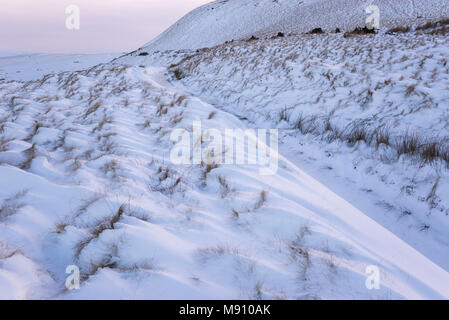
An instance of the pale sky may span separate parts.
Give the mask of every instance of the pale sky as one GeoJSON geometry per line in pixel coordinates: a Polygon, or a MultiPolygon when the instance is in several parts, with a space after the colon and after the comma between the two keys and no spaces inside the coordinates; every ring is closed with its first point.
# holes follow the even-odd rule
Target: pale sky
{"type": "Polygon", "coordinates": [[[126,52],[136,49],[146,43],[159,34],[191,10],[212,0],[1,0],[0,7],[0,50],[16,50],[36,52],[63,53],[95,53],[126,52]],[[67,30],[66,21],[69,15],[65,13],[66,7],[70,5],[77,5],[80,9],[80,30],[67,30]]]}

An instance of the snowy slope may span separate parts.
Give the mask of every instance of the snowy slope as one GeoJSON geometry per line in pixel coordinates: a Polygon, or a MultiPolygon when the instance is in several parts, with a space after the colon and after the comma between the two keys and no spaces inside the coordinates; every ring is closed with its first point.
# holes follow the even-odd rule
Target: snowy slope
{"type": "Polygon", "coordinates": [[[195,53],[170,68],[181,74],[183,87],[191,93],[246,121],[247,125],[257,128],[279,128],[283,135],[282,140],[289,159],[315,173],[318,178],[349,199],[371,217],[397,234],[449,271],[449,257],[446,253],[449,243],[445,235],[449,227],[449,126],[448,65],[449,43],[446,34],[429,34],[430,30],[391,35],[384,34],[346,38],[340,34],[296,36],[266,40],[236,42],[195,53]],[[401,151],[404,145],[415,139],[422,148],[440,145],[440,158],[426,160],[417,154],[401,151]]]}
{"type": "Polygon", "coordinates": [[[1,208],[0,233],[0,293],[2,298],[208,298],[366,298],[370,299],[409,298],[449,298],[449,274],[430,260],[282,157],[277,175],[261,176],[257,167],[249,165],[231,165],[212,167],[192,165],[173,165],[168,158],[171,129],[190,127],[193,120],[201,120],[204,128],[246,128],[241,120],[173,87],[167,82],[164,68],[100,66],[88,71],[61,74],[30,83],[12,83],[1,85],[2,136],[11,138],[3,147],[0,159],[1,208]],[[81,267],[83,281],[80,290],[67,291],[63,289],[68,264],[81,267]],[[367,290],[365,268],[374,264],[381,269],[381,290],[367,290]]]}
{"type": "Polygon", "coordinates": [[[188,49],[195,49],[214,46],[232,40],[248,39],[252,36],[271,37],[279,32],[290,33],[306,33],[315,28],[321,28],[326,31],[334,31],[338,28],[344,31],[351,31],[358,27],[364,27],[367,16],[365,9],[371,4],[376,5],[380,8],[381,28],[388,28],[407,25],[423,24],[430,20],[438,20],[444,17],[449,17],[449,3],[445,0],[428,0],[424,1],[416,0],[217,0],[196,9],[188,14],[159,36],[141,48],[144,51],[158,51],[188,49]]]}

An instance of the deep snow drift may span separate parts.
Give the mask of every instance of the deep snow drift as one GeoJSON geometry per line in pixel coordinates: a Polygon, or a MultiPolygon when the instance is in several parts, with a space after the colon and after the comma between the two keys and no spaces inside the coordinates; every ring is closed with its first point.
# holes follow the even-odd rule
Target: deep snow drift
{"type": "Polygon", "coordinates": [[[421,24],[449,16],[449,4],[447,0],[367,0],[363,1],[359,0],[217,0],[196,9],[185,16],[159,36],[141,48],[145,51],[157,51],[191,49],[196,49],[218,45],[228,41],[246,39],[253,36],[262,37],[271,37],[279,32],[299,34],[308,32],[316,28],[321,28],[325,31],[333,32],[338,28],[343,31],[352,31],[357,27],[364,27],[367,16],[365,9],[370,5],[377,5],[380,10],[380,18],[381,28],[389,28],[406,25],[421,24]]]}

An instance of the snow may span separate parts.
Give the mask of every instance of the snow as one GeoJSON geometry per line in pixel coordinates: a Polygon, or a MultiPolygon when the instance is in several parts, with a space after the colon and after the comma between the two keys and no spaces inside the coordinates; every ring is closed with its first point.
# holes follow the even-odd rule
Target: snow
{"type": "MultiPolygon", "coordinates": [[[[84,67],[74,72],[67,63],[74,57],[16,56],[4,58],[16,69],[24,71],[20,79],[9,78],[0,83],[0,299],[425,299],[449,299],[448,221],[449,177],[446,163],[440,159],[428,164],[407,156],[398,157],[393,145],[343,141],[329,138],[330,133],[302,132],[297,126],[300,115],[318,120],[330,119],[335,132],[363,119],[366,128],[374,129],[381,124],[389,125],[392,140],[401,137],[408,130],[418,132],[427,139],[447,136],[448,43],[447,35],[418,31],[394,35],[380,34],[344,38],[343,34],[293,35],[281,38],[237,41],[202,50],[192,50],[238,34],[244,39],[255,24],[241,23],[220,38],[209,38],[193,29],[183,41],[177,41],[177,50],[141,55],[142,49],[107,62],[110,57],[86,58],[84,67]],[[279,130],[278,170],[273,175],[261,175],[258,164],[222,164],[214,166],[172,163],[169,152],[175,144],[170,135],[178,128],[192,132],[194,122],[199,120],[204,134],[191,144],[205,145],[211,130],[274,128],[279,130]],[[75,265],[81,270],[81,289],[66,290],[67,266],[75,265]],[[374,266],[380,270],[380,289],[367,289],[367,271],[374,266]],[[42,62],[49,74],[40,78],[34,67],[42,62]],[[23,68],[27,58],[32,69],[23,68]]],[[[271,23],[280,17],[271,6],[300,6],[306,17],[319,14],[310,7],[331,5],[326,1],[303,1],[305,6],[285,1],[254,2],[217,1],[195,11],[197,22],[208,8],[210,20],[231,9],[240,13],[273,13],[271,23]]],[[[421,13],[427,18],[436,13],[431,8],[410,0],[400,6],[408,14],[397,14],[399,22],[421,13]]],[[[176,26],[146,47],[168,50],[170,42],[184,34],[176,26]]],[[[178,23],[180,29],[188,20],[189,15],[178,23]]],[[[348,1],[338,1],[344,10],[348,1]]],[[[264,33],[273,31],[264,24],[264,33]]]]}
{"type": "Polygon", "coordinates": [[[31,53],[20,51],[6,51],[0,51],[0,81],[6,81],[13,80],[20,81],[37,80],[48,74],[66,71],[74,71],[89,68],[101,63],[107,62],[119,56],[119,54],[53,54],[31,53]]]}
{"type": "Polygon", "coordinates": [[[253,36],[262,37],[270,37],[275,35],[279,32],[298,34],[305,33],[317,28],[329,32],[333,32],[338,28],[343,31],[352,31],[357,27],[364,27],[367,16],[365,9],[370,5],[375,5],[379,7],[381,28],[389,28],[407,25],[420,25],[433,20],[437,20],[449,15],[449,6],[447,0],[377,0],[371,1],[349,0],[249,0],[217,0],[202,6],[192,11],[156,38],[143,46],[140,50],[149,52],[158,51],[190,49],[198,49],[218,45],[227,41],[247,39],[253,36]]]}
{"type": "Polygon", "coordinates": [[[366,36],[344,39],[342,35],[301,36],[251,42],[237,42],[197,53],[173,66],[172,70],[182,70],[185,77],[181,80],[183,87],[191,93],[243,119],[252,127],[280,127],[283,152],[297,164],[327,184],[371,217],[397,234],[449,270],[449,260],[445,253],[449,244],[444,236],[448,226],[449,203],[447,163],[422,164],[419,159],[402,158],[398,160],[397,153],[391,146],[369,146],[359,142],[352,146],[336,141],[329,143],[333,133],[345,132],[363,120],[363,128],[386,127],[391,135],[390,141],[395,141],[409,132],[416,132],[425,140],[448,141],[448,102],[447,90],[441,89],[449,84],[447,65],[443,67],[449,48],[446,37],[417,33],[410,34],[366,36]],[[295,127],[302,117],[306,129],[311,118],[313,126],[323,127],[329,119],[332,130],[321,135],[300,133],[295,127]],[[409,84],[419,84],[421,94],[406,95],[409,84]],[[372,100],[363,100],[369,90],[373,92],[372,100]],[[429,196],[437,183],[435,195],[429,196]],[[421,69],[419,65],[428,66],[421,69]],[[434,231],[425,232],[428,228],[434,231]]]}
{"type": "Polygon", "coordinates": [[[10,298],[24,297],[81,298],[254,298],[256,286],[262,286],[262,297],[308,298],[448,298],[447,272],[284,158],[280,159],[280,168],[276,176],[261,176],[256,166],[221,166],[210,171],[201,183],[202,167],[172,165],[168,159],[169,139],[167,132],[174,128],[189,127],[194,119],[201,119],[204,128],[245,127],[239,119],[191,96],[186,96],[167,82],[164,68],[100,66],[88,71],[61,74],[26,87],[19,84],[3,100],[20,93],[21,99],[16,102],[17,118],[6,121],[4,134],[22,142],[9,145],[9,156],[0,168],[0,183],[6,187],[0,193],[4,200],[23,190],[28,190],[13,201],[27,204],[1,222],[1,242],[20,250],[2,262],[7,283],[19,284],[14,279],[23,277],[24,271],[7,267],[11,259],[25,259],[36,275],[15,290],[0,290],[10,298]],[[86,280],[80,290],[62,291],[66,265],[79,265],[86,280]],[[373,263],[382,269],[382,290],[369,291],[365,287],[365,268],[373,263]],[[183,182],[171,191],[163,189],[155,191],[148,187],[159,182],[161,168],[181,177],[183,182]],[[123,203],[126,211],[113,226],[90,238],[95,226],[116,212],[123,203]],[[300,243],[310,253],[310,265],[297,275],[304,262],[291,247],[300,243]],[[224,176],[234,191],[225,197],[220,196],[218,176],[224,176]],[[26,156],[23,151],[33,146],[36,156],[27,166],[15,164],[26,156]],[[176,101],[166,114],[157,115],[158,103],[176,101]],[[268,192],[267,200],[260,208],[252,209],[262,191],[268,192]],[[86,108],[93,95],[101,106],[89,113],[86,108]],[[35,120],[43,126],[30,136],[35,120]],[[174,117],[182,113],[182,121],[173,123],[174,117]],[[152,123],[146,128],[141,125],[146,118],[152,123]],[[207,119],[212,110],[217,112],[213,119],[207,119]],[[232,210],[240,212],[239,218],[233,217],[232,210]],[[81,87],[72,96],[72,87],[81,87]],[[310,231],[299,236],[305,227],[310,231]],[[103,90],[95,91],[100,82],[103,90]],[[49,102],[38,102],[47,97],[49,102]],[[54,226],[63,223],[62,229],[54,226]]]}

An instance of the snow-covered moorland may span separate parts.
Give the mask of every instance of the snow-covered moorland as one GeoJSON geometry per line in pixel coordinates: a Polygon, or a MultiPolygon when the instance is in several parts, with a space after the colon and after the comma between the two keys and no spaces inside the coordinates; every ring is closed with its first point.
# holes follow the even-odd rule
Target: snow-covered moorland
{"type": "Polygon", "coordinates": [[[336,189],[347,189],[349,184],[363,192],[355,197],[358,205],[366,205],[367,199],[375,205],[370,216],[381,221],[386,220],[391,228],[426,252],[428,256],[449,268],[449,256],[445,254],[449,243],[444,235],[449,225],[449,92],[448,61],[449,45],[445,29],[438,28],[413,32],[345,37],[340,34],[294,36],[265,40],[233,42],[194,54],[171,66],[171,70],[189,92],[245,120],[248,125],[258,128],[269,127],[280,128],[285,151],[301,165],[320,167],[325,174],[317,173],[323,182],[329,179],[328,175],[342,178],[336,189]],[[379,216],[379,210],[383,211],[387,217],[379,216]]]}
{"type": "MultiPolygon", "coordinates": [[[[244,298],[257,299],[449,299],[449,263],[447,233],[449,227],[448,120],[448,36],[446,24],[431,24],[417,30],[369,35],[335,34],[302,34],[277,36],[272,34],[260,39],[234,41],[200,50],[201,44],[153,53],[150,45],[113,61],[84,70],[51,74],[37,80],[0,82],[0,299],[95,299],[99,298],[202,299],[244,298]],[[193,121],[201,121],[203,133],[192,145],[207,145],[211,129],[279,129],[279,160],[276,175],[261,175],[257,165],[173,164],[169,154],[175,143],[170,137],[176,128],[192,132],[193,121]],[[66,284],[68,265],[80,268],[80,289],[68,290],[66,284]],[[380,289],[366,285],[372,268],[380,270],[380,289]]],[[[217,1],[208,6],[244,3],[235,1],[217,1]]],[[[327,1],[303,1],[311,5],[327,1]]]]}
{"type": "Polygon", "coordinates": [[[0,82],[15,80],[16,81],[26,81],[39,79],[48,74],[53,73],[57,73],[65,71],[74,71],[86,69],[119,56],[119,54],[50,54],[34,53],[15,51],[0,51],[0,82]]]}

